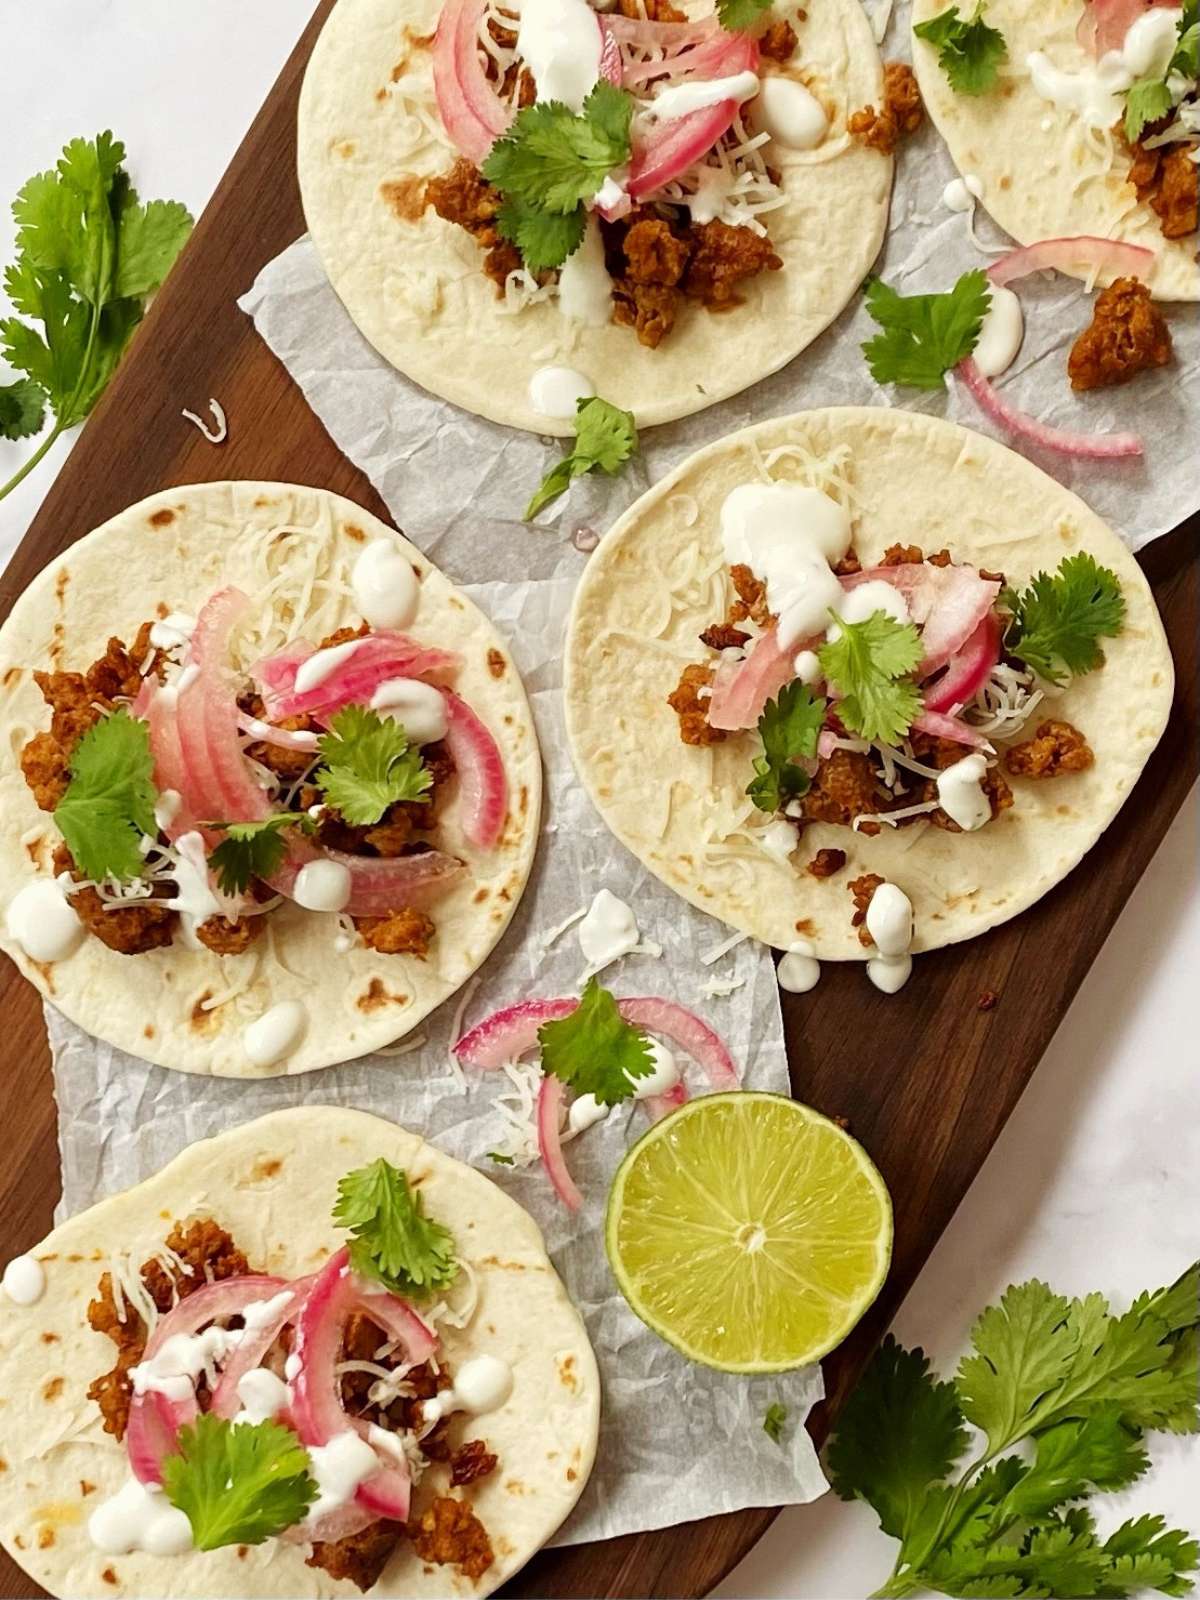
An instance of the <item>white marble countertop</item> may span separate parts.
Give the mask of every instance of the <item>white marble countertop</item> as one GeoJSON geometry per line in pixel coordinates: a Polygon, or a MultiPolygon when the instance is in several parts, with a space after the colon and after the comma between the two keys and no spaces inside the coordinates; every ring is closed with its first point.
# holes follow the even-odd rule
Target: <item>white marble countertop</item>
{"type": "MultiPolygon", "coordinates": [[[[1014,1280],[1037,1274],[1067,1292],[1103,1291],[1122,1307],[1135,1293],[1171,1279],[1198,1250],[1200,1203],[1200,1127],[1193,1001],[1200,962],[1200,897],[1196,896],[1199,807],[1194,793],[1112,934],[998,1144],[899,1315],[895,1331],[903,1343],[920,1343],[949,1372],[975,1314],[1014,1280]]],[[[52,163],[65,140],[110,126],[129,146],[131,175],[144,196],[178,198],[200,212],[311,11],[307,0],[209,0],[191,7],[154,0],[38,0],[7,35],[5,138],[0,143],[0,264],[9,261],[12,229],[6,205],[27,177],[52,163]]],[[[802,1600],[860,1600],[887,1576],[894,1553],[867,1510],[826,1500],[786,1512],[718,1592],[725,1596],[790,1596],[802,1600]]],[[[1200,1474],[1200,1449],[1195,1440],[1155,1437],[1152,1473],[1131,1491],[1101,1498],[1102,1527],[1151,1509],[1200,1534],[1195,1485],[1200,1474]]],[[[0,507],[0,567],[7,561],[70,446],[62,440],[50,457],[0,507]]],[[[0,483],[19,465],[29,447],[0,442],[0,483]]],[[[1087,870],[1103,871],[1102,848],[1087,870]]]]}

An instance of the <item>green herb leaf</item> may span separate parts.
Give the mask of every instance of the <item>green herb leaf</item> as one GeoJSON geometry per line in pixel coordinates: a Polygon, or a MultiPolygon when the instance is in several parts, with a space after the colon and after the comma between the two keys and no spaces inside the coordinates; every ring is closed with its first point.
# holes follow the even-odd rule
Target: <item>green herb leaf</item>
{"type": "Polygon", "coordinates": [[[633,414],[618,408],[599,397],[579,401],[575,422],[576,442],[572,450],[549,471],[526,509],[523,520],[530,521],[547,505],[564,493],[575,478],[596,470],[615,476],[634,453],[638,444],[633,414]]]}
{"type": "Polygon", "coordinates": [[[1047,681],[1060,686],[1072,676],[1090,672],[1104,663],[1099,638],[1119,636],[1124,626],[1125,604],[1116,574],[1099,566],[1089,553],[1083,552],[1064,559],[1053,576],[1041,571],[1022,592],[1007,588],[1000,597],[1002,605],[1013,614],[1003,642],[1007,651],[1022,660],[1047,681]]]}
{"type": "Polygon", "coordinates": [[[1173,97],[1165,80],[1146,78],[1135,83],[1127,92],[1124,125],[1125,137],[1132,143],[1137,142],[1146,126],[1168,115],[1173,107],[1173,97]]]}
{"type": "Polygon", "coordinates": [[[424,1215],[422,1196],[411,1190],[405,1173],[381,1158],[367,1166],[351,1172],[340,1181],[333,1216],[335,1223],[351,1231],[350,1258],[354,1271],[383,1283],[390,1291],[406,1296],[423,1297],[452,1283],[458,1272],[454,1238],[449,1229],[424,1215]]]}
{"type": "Polygon", "coordinates": [[[236,1425],[210,1414],[201,1414],[195,1422],[180,1429],[176,1449],[163,1463],[163,1488],[169,1502],[188,1517],[197,1550],[208,1551],[231,1545],[257,1545],[301,1521],[318,1494],[308,1453],[292,1430],[272,1421],[236,1425]]]}
{"type": "Polygon", "coordinates": [[[786,1406],[779,1402],[772,1402],[768,1406],[763,1419],[763,1430],[777,1445],[782,1443],[783,1430],[788,1418],[788,1411],[786,1406]]]}
{"type": "Polygon", "coordinates": [[[305,813],[282,812],[259,821],[234,823],[215,821],[204,822],[206,828],[224,831],[227,837],[209,855],[209,864],[217,876],[218,886],[225,894],[234,895],[245,893],[252,879],[268,879],[279,869],[288,850],[283,830],[295,827],[308,834],[315,830],[315,822],[305,813]]]}
{"type": "Polygon", "coordinates": [[[921,660],[922,645],[915,625],[899,622],[880,610],[858,624],[835,617],[841,632],[839,639],[821,646],[817,654],[827,683],[841,695],[836,711],[845,728],[868,740],[896,744],[920,713],[922,702],[918,687],[908,676],[921,660]]]}
{"type": "Polygon", "coordinates": [[[515,1166],[515,1161],[514,1156],[495,1151],[487,1151],[487,1158],[495,1164],[512,1167],[515,1166]]]}
{"type": "Polygon", "coordinates": [[[46,394],[40,385],[28,379],[21,379],[0,387],[0,436],[11,441],[37,434],[44,425],[46,394]]]}
{"type": "Polygon", "coordinates": [[[814,697],[807,684],[795,680],[783,688],[776,699],[768,703],[758,721],[758,730],[763,746],[763,755],[754,759],[755,776],[746,792],[760,810],[771,813],[782,811],[787,803],[807,792],[811,781],[806,771],[795,763],[800,759],[814,757],[827,706],[825,698],[814,697]]]}
{"type": "Polygon", "coordinates": [[[773,0],[716,0],[717,13],[721,26],[728,31],[745,31],[753,28],[761,16],[771,8],[773,0]]]}
{"type": "Polygon", "coordinates": [[[581,246],[586,230],[587,213],[582,205],[565,214],[557,214],[539,210],[518,195],[505,196],[495,222],[500,233],[518,248],[528,271],[535,273],[560,266],[581,246]]]}
{"type": "Polygon", "coordinates": [[[70,760],[71,781],[53,816],[76,864],[89,879],[100,881],[108,877],[126,881],[143,877],[146,865],[139,846],[143,837],[157,837],[154,809],[157,797],[147,725],[121,708],[96,723],[83,735],[70,760]]]}
{"type": "Polygon", "coordinates": [[[945,373],[971,354],[977,344],[984,317],[991,305],[991,292],[985,272],[979,268],[962,275],[951,292],[904,297],[877,278],[869,283],[866,294],[867,310],[884,331],[861,344],[876,382],[932,390],[945,387],[945,373]]]}
{"type": "Polygon", "coordinates": [[[392,804],[402,802],[426,802],[434,777],[422,760],[419,748],[410,745],[401,723],[362,706],[350,705],[331,718],[331,731],[320,738],[319,749],[324,763],[313,776],[326,801],[350,825],[361,826],[377,823],[392,804]]]}
{"type": "Polygon", "coordinates": [[[993,88],[998,78],[999,68],[1009,57],[1003,33],[982,21],[983,4],[980,0],[970,21],[960,17],[957,4],[925,23],[914,25],[914,34],[937,48],[939,63],[953,90],[966,95],[979,95],[993,88]]]}
{"type": "Polygon", "coordinates": [[[594,976],[588,980],[577,1009],[563,1019],[543,1024],[538,1033],[543,1071],[559,1078],[578,1094],[591,1093],[599,1103],[612,1106],[634,1095],[636,1080],[647,1076],[653,1071],[653,1059],[647,1037],[621,1017],[613,994],[601,987],[594,976]]]}

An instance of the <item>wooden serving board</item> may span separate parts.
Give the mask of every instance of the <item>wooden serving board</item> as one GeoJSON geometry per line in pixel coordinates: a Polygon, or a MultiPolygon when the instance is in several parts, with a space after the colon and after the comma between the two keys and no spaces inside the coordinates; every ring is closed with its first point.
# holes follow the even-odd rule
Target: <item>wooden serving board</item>
{"type": "MultiPolygon", "coordinates": [[[[1072,877],[1014,922],[966,945],[921,957],[915,981],[893,999],[876,994],[857,967],[828,965],[818,990],[806,997],[782,996],[795,1095],[827,1114],[844,1116],[882,1169],[895,1203],[895,1256],[890,1278],[870,1316],[825,1365],[830,1401],[811,1422],[818,1442],[990,1149],[1103,941],[1196,776],[1200,568],[1191,550],[1200,519],[1194,518],[1143,556],[1178,664],[1179,696],[1166,736],[1105,841],[1072,877]],[[1001,996],[995,1010],[978,1010],[985,990],[1001,996]]],[[[265,264],[305,230],[293,162],[296,104],[305,62],[334,0],[322,0],[106,394],[0,582],[0,618],[49,559],[117,511],[164,486],[228,478],[286,479],[339,491],[388,520],[387,510],[364,478],[343,458],[235,302],[265,264]],[[215,449],[179,416],[183,406],[202,411],[210,395],[218,397],[231,419],[228,443],[215,449]]],[[[509,1587],[514,1596],[700,1596],[724,1577],[767,1527],[776,1511],[767,1507],[653,1533],[539,1555],[509,1587]]],[[[6,960],[0,971],[0,1008],[6,1045],[0,1100],[6,1154],[0,1174],[0,1262],[28,1248],[48,1231],[59,1188],[55,1114],[40,999],[6,960]]],[[[0,1600],[30,1595],[30,1581],[0,1553],[0,1600]]]]}

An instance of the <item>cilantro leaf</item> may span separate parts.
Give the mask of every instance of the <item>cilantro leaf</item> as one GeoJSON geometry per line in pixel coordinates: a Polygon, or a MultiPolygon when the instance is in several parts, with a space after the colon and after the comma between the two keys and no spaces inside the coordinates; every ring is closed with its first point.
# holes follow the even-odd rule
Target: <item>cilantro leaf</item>
{"type": "Polygon", "coordinates": [[[175,1451],[163,1461],[163,1488],[169,1502],[187,1516],[196,1548],[206,1551],[237,1544],[256,1545],[301,1521],[318,1494],[308,1453],[292,1430],[273,1421],[237,1425],[210,1414],[203,1414],[180,1431],[175,1451]]]}
{"type": "Polygon", "coordinates": [[[716,0],[717,13],[721,27],[729,31],[744,31],[752,28],[762,14],[770,9],[774,0],[716,0]]]}
{"type": "Polygon", "coordinates": [[[772,813],[782,811],[788,802],[804,794],[810,786],[809,774],[796,761],[801,758],[814,756],[827,707],[826,699],[814,697],[807,684],[795,680],[783,688],[776,700],[768,703],[758,721],[758,730],[763,746],[763,755],[754,759],[755,777],[745,791],[760,810],[772,813]]]}
{"type": "Polygon", "coordinates": [[[546,101],[521,109],[508,132],[494,143],[482,167],[483,176],[507,197],[519,200],[527,209],[566,217],[595,195],[609,173],[629,160],[633,98],[603,79],[591,90],[578,116],[561,101],[546,101]]]}
{"type": "Polygon", "coordinates": [[[966,1446],[967,1436],[953,1384],[935,1381],[923,1350],[905,1351],[889,1334],[841,1411],[827,1457],[833,1489],[843,1500],[863,1499],[877,1512],[883,1532],[902,1539],[915,1522],[917,1510],[928,1487],[945,1476],[966,1446]]]}
{"type": "Polygon", "coordinates": [[[635,1080],[648,1076],[653,1071],[653,1059],[647,1037],[621,1017],[615,998],[592,977],[587,981],[577,1009],[563,1019],[543,1024],[538,1033],[543,1071],[562,1080],[578,1094],[591,1093],[599,1103],[612,1106],[635,1094],[635,1080]]]}
{"type": "Polygon", "coordinates": [[[100,881],[108,877],[126,881],[142,877],[146,866],[139,846],[144,836],[157,837],[154,809],[157,797],[147,725],[121,708],[94,724],[79,741],[70,761],[71,780],[53,815],[76,864],[89,879],[100,881]]]}
{"type": "Polygon", "coordinates": [[[772,1402],[767,1407],[763,1420],[763,1430],[777,1445],[782,1443],[783,1430],[788,1418],[788,1408],[779,1402],[772,1402]]]}
{"type": "Polygon", "coordinates": [[[576,440],[573,449],[548,472],[525,510],[523,521],[530,521],[547,505],[564,493],[575,478],[596,470],[615,476],[637,449],[637,433],[632,413],[622,410],[599,397],[579,401],[575,422],[576,440]]]}
{"type": "Polygon", "coordinates": [[[1141,1476],[1150,1466],[1138,1432],[1126,1425],[1118,1404],[1099,1408],[1086,1418],[1064,1421],[1037,1436],[1035,1461],[1029,1466],[1013,1459],[1021,1474],[999,1502],[995,1518],[1001,1526],[1035,1520],[1066,1502],[1080,1498],[1092,1489],[1109,1491],[1123,1488],[1141,1476]]]}
{"type": "Polygon", "coordinates": [[[511,1167],[515,1165],[515,1158],[511,1155],[492,1150],[487,1152],[487,1158],[495,1164],[507,1166],[511,1167]]]}
{"type": "Polygon", "coordinates": [[[563,215],[541,211],[517,195],[505,196],[496,218],[497,230],[519,249],[525,265],[530,272],[536,273],[561,266],[582,244],[586,229],[587,213],[582,205],[563,215]]]}
{"type": "Polygon", "coordinates": [[[867,285],[866,300],[869,315],[884,331],[861,344],[876,382],[931,390],[945,387],[945,373],[971,354],[977,344],[983,320],[991,304],[991,292],[985,272],[978,268],[962,275],[951,292],[904,297],[877,278],[867,285]]]}
{"type": "Polygon", "coordinates": [[[314,820],[304,813],[281,812],[260,821],[231,823],[212,821],[203,824],[207,828],[224,831],[227,835],[209,856],[209,863],[217,877],[218,886],[225,894],[234,895],[245,893],[252,879],[268,879],[279,869],[288,850],[283,830],[295,826],[308,833],[315,830],[314,820]]]}
{"type": "Polygon", "coordinates": [[[419,749],[410,745],[401,723],[361,706],[350,705],[331,718],[330,731],[318,740],[323,763],[313,776],[326,801],[352,826],[370,825],[379,821],[390,805],[400,802],[427,802],[433,776],[424,763],[419,749]]]}
{"type": "Polygon", "coordinates": [[[1118,577],[1110,570],[1099,566],[1089,553],[1082,552],[1064,559],[1053,576],[1040,571],[1025,590],[1018,592],[1010,588],[1001,593],[1001,602],[1013,615],[1005,636],[1005,650],[1022,660],[1048,682],[1058,685],[1065,683],[1071,675],[1087,673],[1103,664],[1103,654],[1097,641],[1102,637],[1116,637],[1123,629],[1125,608],[1118,577]]]}
{"type": "Polygon", "coordinates": [[[939,64],[955,92],[967,95],[980,95],[993,88],[998,78],[999,67],[1009,58],[1003,33],[983,21],[983,0],[979,0],[973,16],[969,21],[959,15],[958,5],[954,5],[929,21],[914,26],[914,34],[937,48],[939,64]]]}
{"type": "Polygon", "coordinates": [[[28,379],[21,379],[0,387],[0,437],[15,440],[38,433],[44,424],[46,396],[42,386],[28,379]]]}
{"type": "Polygon", "coordinates": [[[351,1265],[358,1274],[379,1281],[392,1292],[408,1296],[427,1296],[431,1291],[448,1286],[458,1274],[454,1237],[448,1228],[424,1215],[422,1196],[410,1189],[406,1173],[380,1158],[369,1165],[346,1174],[340,1181],[332,1220],[352,1233],[349,1248],[351,1265]]]}
{"type": "Polygon", "coordinates": [[[974,1353],[963,1358],[955,1378],[964,1415],[986,1434],[992,1452],[1006,1448],[1022,1433],[1029,1413],[1040,1398],[1064,1380],[1078,1351],[1079,1333],[1068,1323],[1069,1302],[1037,1280],[1008,1288],[998,1305],[987,1309],[976,1322],[971,1335],[974,1353]]]}
{"type": "MultiPolygon", "coordinates": [[[[92,140],[75,139],[65,147],[55,169],[34,175],[22,188],[13,205],[18,256],[5,272],[4,285],[16,314],[0,321],[0,350],[15,369],[41,390],[53,413],[54,425],[12,480],[0,489],[2,499],[42,458],[62,432],[88,415],[109,381],[142,315],[145,297],[161,284],[190,230],[191,216],[176,202],[140,204],[123,169],[125,147],[106,131],[92,140]]],[[[24,434],[33,432],[34,399],[23,390],[21,427],[24,434]]],[[[0,432],[15,438],[12,399],[0,407],[0,432]]]]}
{"type": "Polygon", "coordinates": [[[880,610],[858,624],[834,617],[841,631],[839,638],[822,646],[817,653],[829,687],[838,691],[837,714],[844,727],[868,740],[894,744],[903,736],[921,711],[922,699],[917,685],[907,676],[921,660],[922,644],[914,624],[900,623],[880,610]]]}
{"type": "Polygon", "coordinates": [[[1173,97],[1165,79],[1146,78],[1134,83],[1127,93],[1124,120],[1124,131],[1126,139],[1135,144],[1147,125],[1167,116],[1173,108],[1173,97]]]}

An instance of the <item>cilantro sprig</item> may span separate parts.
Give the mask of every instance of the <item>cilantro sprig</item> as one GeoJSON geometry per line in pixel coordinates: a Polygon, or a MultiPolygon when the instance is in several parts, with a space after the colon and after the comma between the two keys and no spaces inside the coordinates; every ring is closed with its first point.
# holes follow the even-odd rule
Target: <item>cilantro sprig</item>
{"type": "Polygon", "coordinates": [[[380,1282],[391,1291],[408,1297],[423,1297],[452,1283],[458,1272],[454,1237],[447,1227],[425,1216],[422,1196],[410,1187],[406,1173],[381,1158],[341,1178],[332,1219],[350,1232],[349,1251],[351,1265],[358,1274],[380,1282]]]}
{"type": "Polygon", "coordinates": [[[79,741],[70,760],[71,780],[53,815],[76,864],[89,879],[100,881],[108,877],[126,881],[142,877],[146,866],[140,847],[143,837],[158,835],[154,812],[157,797],[147,724],[133,718],[123,706],[94,724],[79,741]]]}
{"type": "Polygon", "coordinates": [[[622,1018],[613,995],[593,977],[588,980],[577,1008],[565,1018],[543,1024],[538,1033],[543,1071],[558,1078],[579,1094],[592,1094],[599,1103],[612,1106],[635,1094],[636,1080],[648,1076],[653,1070],[653,1056],[646,1036],[622,1018]]]}
{"type": "Polygon", "coordinates": [[[32,435],[42,427],[47,406],[55,417],[52,428],[13,478],[0,489],[0,500],[29,474],[63,432],[87,416],[106,387],[144,311],[146,297],[161,284],[192,229],[192,217],[178,201],[140,202],[123,168],[126,147],[106,131],[92,140],[76,139],[66,145],[55,168],[31,177],[14,200],[17,258],[5,272],[4,285],[15,314],[0,321],[0,351],[21,377],[0,389],[0,435],[11,440],[32,435]]]}
{"type": "Polygon", "coordinates": [[[991,305],[991,292],[985,271],[977,268],[962,275],[950,292],[905,297],[878,279],[871,280],[866,292],[867,311],[883,331],[861,345],[876,382],[932,390],[945,387],[945,374],[971,353],[977,344],[984,318],[991,305]]]}
{"type": "Polygon", "coordinates": [[[505,197],[496,219],[499,232],[517,246],[528,269],[534,273],[559,266],[581,245],[586,225],[585,202],[593,198],[609,173],[629,160],[632,98],[603,79],[589,93],[578,116],[560,101],[545,101],[520,110],[510,130],[494,144],[482,167],[483,174],[505,197]]]}
{"type": "Polygon", "coordinates": [[[175,1451],[163,1461],[163,1488],[168,1501],[187,1516],[197,1550],[209,1551],[231,1545],[256,1545],[300,1522],[319,1493],[308,1453],[293,1430],[273,1421],[237,1425],[206,1412],[180,1431],[175,1451]]]}
{"type": "Polygon", "coordinates": [[[331,719],[330,730],[317,742],[323,763],[312,777],[327,803],[350,825],[363,826],[378,822],[391,804],[402,802],[426,802],[434,777],[422,759],[419,748],[411,746],[401,723],[361,706],[351,704],[331,719]]]}
{"type": "Polygon", "coordinates": [[[842,1499],[863,1499],[878,1513],[882,1530],[901,1542],[894,1571],[877,1596],[902,1597],[930,1589],[949,1595],[1026,1596],[1128,1595],[1148,1588],[1180,1596],[1192,1587],[1185,1576],[1200,1564],[1200,1546],[1153,1515],[1127,1522],[1102,1543],[1088,1508],[1073,1504],[1092,1492],[1122,1489],[1148,1470],[1143,1430],[1195,1431],[1200,1424],[1196,1332],[1200,1311],[1200,1266],[1194,1265],[1170,1287],[1140,1297],[1124,1315],[1114,1317],[1102,1295],[1070,1301],[1036,1280],[1012,1287],[974,1325],[972,1347],[951,1382],[937,1382],[921,1350],[905,1351],[889,1337],[846,1404],[827,1457],[833,1485],[842,1499]],[[967,1421],[984,1435],[979,1454],[954,1481],[947,1481],[968,1444],[967,1421]]]}
{"type": "Polygon", "coordinates": [[[722,28],[728,31],[745,31],[753,28],[760,17],[771,8],[774,0],[717,0],[716,6],[718,19],[722,28]]]}
{"type": "Polygon", "coordinates": [[[909,676],[922,658],[922,643],[913,623],[901,623],[880,610],[860,622],[849,622],[833,614],[841,635],[820,647],[818,657],[826,681],[840,696],[835,709],[844,727],[868,740],[894,744],[905,734],[921,711],[922,699],[916,683],[909,676]]]}
{"type": "Polygon", "coordinates": [[[970,19],[960,16],[957,3],[927,22],[914,25],[914,34],[937,48],[939,64],[956,93],[981,96],[997,83],[1000,67],[1008,58],[1007,44],[1002,33],[983,20],[983,0],[979,0],[970,19]]]}
{"type": "Polygon", "coordinates": [[[253,879],[269,879],[281,866],[287,851],[284,829],[297,828],[306,833],[314,831],[316,824],[306,813],[281,812],[255,822],[230,822],[210,821],[203,824],[207,828],[225,832],[226,836],[209,855],[209,864],[216,875],[219,889],[227,895],[243,894],[253,879]]]}
{"type": "Polygon", "coordinates": [[[1125,603],[1116,574],[1098,564],[1090,553],[1082,552],[1064,559],[1053,576],[1041,570],[1024,590],[1004,589],[999,603],[1012,614],[1003,643],[1008,653],[1022,660],[1050,684],[1061,685],[1073,675],[1082,675],[1102,665],[1104,657],[1098,640],[1119,635],[1124,626],[1125,603]]]}
{"type": "Polygon", "coordinates": [[[754,759],[755,777],[745,791],[758,809],[770,813],[782,811],[788,802],[805,794],[812,783],[808,774],[797,761],[815,756],[828,701],[813,695],[809,687],[797,679],[783,688],[776,699],[768,703],[758,721],[758,730],[763,746],[763,755],[754,759]]]}
{"type": "Polygon", "coordinates": [[[565,493],[575,478],[597,470],[615,476],[637,449],[637,433],[632,413],[622,410],[599,397],[579,401],[575,421],[576,441],[571,451],[548,472],[526,508],[523,520],[530,521],[547,505],[565,493]]]}

